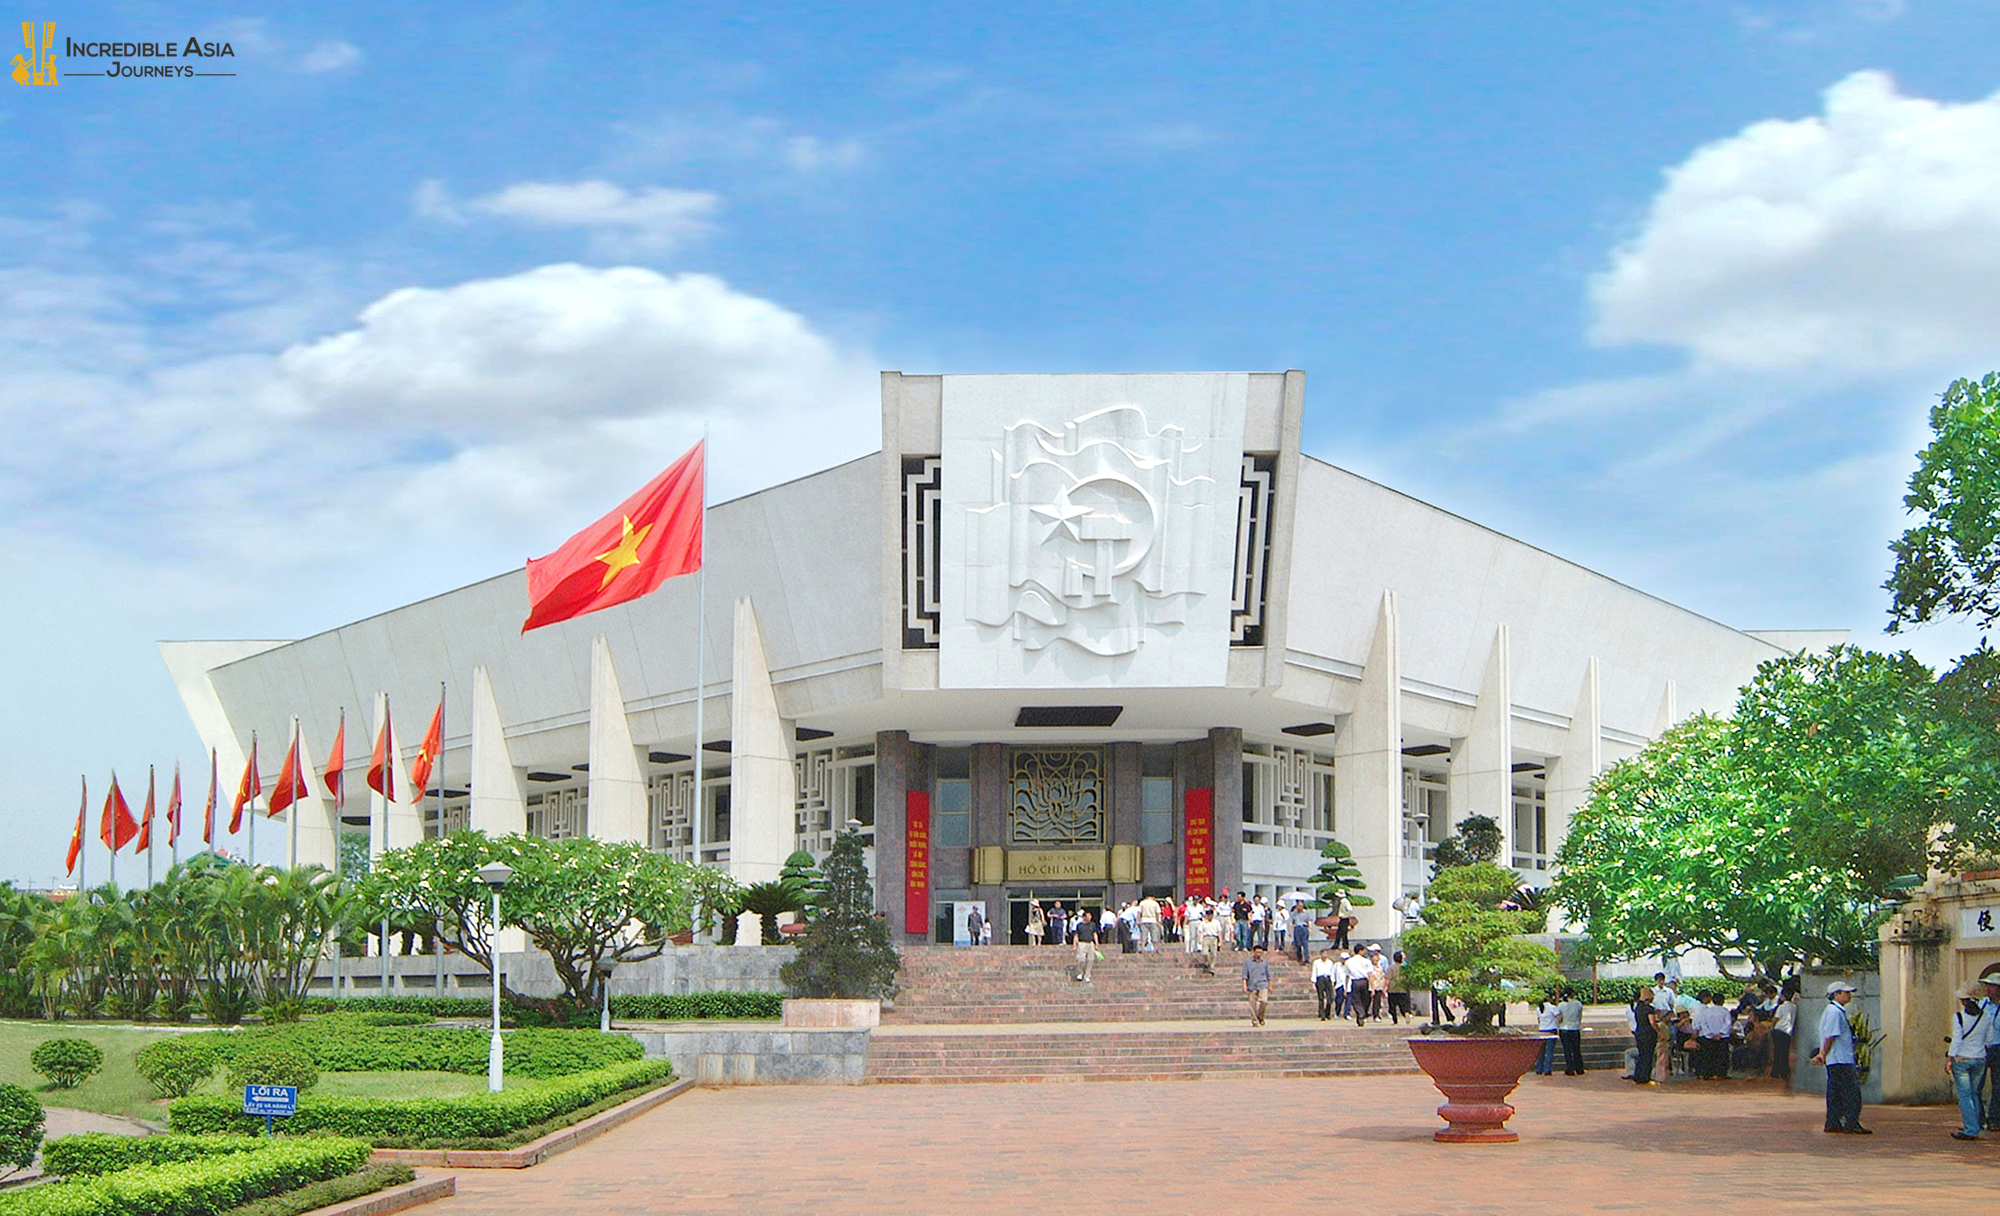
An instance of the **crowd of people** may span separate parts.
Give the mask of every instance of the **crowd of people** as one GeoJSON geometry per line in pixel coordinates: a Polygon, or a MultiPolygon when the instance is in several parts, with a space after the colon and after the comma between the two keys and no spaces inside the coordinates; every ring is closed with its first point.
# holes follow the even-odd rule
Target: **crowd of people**
{"type": "Polygon", "coordinates": [[[1313,925],[1324,920],[1342,947],[1354,919],[1348,907],[1336,908],[1330,917],[1319,917],[1304,898],[1271,900],[1263,896],[1225,893],[1220,898],[1196,897],[1180,901],[1148,895],[1115,907],[1108,903],[1100,908],[1066,907],[1060,899],[1045,905],[1038,899],[1029,900],[1025,933],[1031,946],[1073,946],[1086,928],[1099,946],[1114,944],[1126,952],[1157,952],[1163,944],[1180,944],[1187,955],[1199,956],[1212,971],[1214,958],[1225,948],[1245,953],[1253,948],[1282,951],[1301,964],[1309,962],[1308,943],[1313,925]]]}

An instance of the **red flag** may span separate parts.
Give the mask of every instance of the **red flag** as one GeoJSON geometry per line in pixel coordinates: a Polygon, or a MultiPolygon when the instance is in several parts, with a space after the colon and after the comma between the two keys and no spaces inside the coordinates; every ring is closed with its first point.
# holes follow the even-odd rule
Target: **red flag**
{"type": "Polygon", "coordinates": [[[262,793],[261,783],[257,769],[257,740],[253,733],[253,743],[237,793],[233,802],[229,831],[233,835],[240,830],[243,808],[262,793]]]}
{"type": "Polygon", "coordinates": [[[152,842],[151,827],[155,812],[155,785],[153,769],[149,766],[149,779],[148,792],[144,810],[139,822],[138,840],[134,847],[135,854],[149,850],[152,842]]]}
{"type": "Polygon", "coordinates": [[[441,699],[412,766],[410,773],[411,784],[418,797],[423,796],[441,750],[442,717],[444,704],[441,699]]]}
{"type": "Polygon", "coordinates": [[[296,732],[281,767],[281,772],[268,801],[267,815],[273,817],[305,795],[304,776],[299,763],[299,741],[296,732]]]}
{"type": "Polygon", "coordinates": [[[331,796],[338,802],[341,798],[342,786],[342,771],[344,767],[344,710],[336,736],[329,750],[327,763],[324,773],[324,781],[331,796]]]}
{"type": "Polygon", "coordinates": [[[180,767],[177,760],[174,779],[166,809],[165,816],[169,826],[169,842],[170,847],[176,843],[181,827],[182,801],[180,767]]]}
{"type": "Polygon", "coordinates": [[[111,788],[106,798],[100,820],[100,837],[114,853],[131,841],[138,831],[138,824],[131,814],[129,807],[119,788],[114,772],[111,788]]]}
{"type": "Polygon", "coordinates": [[[665,579],[700,569],[702,560],[705,443],[699,444],[610,513],[572,537],[550,555],[525,563],[531,609],[522,632],[634,599],[655,590],[665,579]]]}
{"type": "Polygon", "coordinates": [[[367,786],[391,802],[395,800],[395,762],[391,745],[392,735],[391,716],[385,700],[384,716],[374,748],[366,778],[367,786]]]}
{"type": "Polygon", "coordinates": [[[212,845],[216,813],[219,801],[219,791],[217,765],[217,750],[211,747],[211,780],[204,811],[202,839],[205,845],[212,845]]]}
{"type": "Polygon", "coordinates": [[[76,824],[68,850],[66,861],[66,874],[74,874],[84,845],[84,832],[88,801],[87,788],[87,779],[85,779],[83,793],[76,824]]]}

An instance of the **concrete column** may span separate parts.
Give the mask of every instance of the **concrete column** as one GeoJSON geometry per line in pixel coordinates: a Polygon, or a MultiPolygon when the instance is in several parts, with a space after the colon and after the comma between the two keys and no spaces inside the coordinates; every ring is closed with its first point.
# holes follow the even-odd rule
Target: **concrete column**
{"type": "Polygon", "coordinates": [[[1402,743],[1400,645],[1395,592],[1385,590],[1354,710],[1336,737],[1336,835],[1350,850],[1376,906],[1357,909],[1356,938],[1390,938],[1400,930],[1399,915],[1388,905],[1402,890],[1402,743]]]}
{"type": "MultiPolygon", "coordinates": [[[[1210,741],[1204,738],[1175,744],[1173,748],[1173,817],[1175,838],[1178,846],[1185,844],[1185,809],[1188,790],[1213,789],[1214,771],[1210,741]]],[[[1177,850],[1172,880],[1180,893],[1186,895],[1184,860],[1177,850]]],[[[1220,837],[1211,826],[1211,859],[1220,850],[1216,842],[1220,837]]],[[[1220,896],[1222,885],[1218,879],[1213,883],[1209,894],[1220,896]]]]}
{"type": "Polygon", "coordinates": [[[1553,850],[1566,837],[1570,821],[1586,800],[1590,784],[1602,768],[1602,725],[1599,690],[1599,661],[1592,656],[1587,662],[1585,674],[1561,754],[1552,761],[1548,775],[1549,838],[1553,850]]]}
{"type": "Polygon", "coordinates": [[[589,730],[588,835],[601,841],[650,844],[649,815],[645,778],[640,756],[633,742],[622,694],[607,641],[601,635],[592,640],[591,683],[591,713],[589,730]]]}
{"type": "MultiPolygon", "coordinates": [[[[1136,845],[1140,842],[1142,803],[1142,750],[1138,743],[1115,743],[1106,748],[1107,764],[1106,781],[1108,838],[1106,844],[1136,845]]],[[[1110,898],[1121,905],[1126,899],[1139,899],[1143,884],[1109,883],[1110,898]]],[[[1161,881],[1156,875],[1145,874],[1142,883],[1155,883],[1161,881]]]]}
{"type": "MultiPolygon", "coordinates": [[[[976,744],[970,749],[971,813],[971,844],[974,849],[1007,846],[1007,827],[1010,810],[1009,791],[1009,749],[1005,744],[976,744]]],[[[972,888],[974,898],[987,901],[988,914],[996,918],[995,942],[1004,945],[1007,927],[1004,884],[975,884],[972,888]]]]}
{"type": "Polygon", "coordinates": [[[906,731],[880,731],[876,735],[875,820],[875,897],[877,910],[883,912],[890,923],[892,940],[903,940],[905,853],[905,797],[915,781],[916,751],[906,731]]]}
{"type": "Polygon", "coordinates": [[[1241,890],[1243,883],[1242,804],[1243,792],[1242,733],[1239,728],[1212,728],[1208,734],[1214,796],[1214,861],[1218,891],[1225,886],[1233,892],[1241,890]]]}
{"type": "Polygon", "coordinates": [[[1653,737],[1656,739],[1672,728],[1679,720],[1677,708],[1677,690],[1675,681],[1669,678],[1665,683],[1662,699],[1655,719],[1653,737]]]}
{"type": "Polygon", "coordinates": [[[796,779],[784,722],[780,717],[756,613],[749,597],[736,601],[731,693],[731,874],[744,884],[775,881],[795,839],[796,779]]]}
{"type": "Polygon", "coordinates": [[[316,865],[329,870],[334,869],[337,846],[337,829],[332,801],[316,792],[324,788],[320,766],[316,763],[308,741],[302,732],[299,741],[301,770],[306,776],[305,787],[311,792],[299,798],[285,814],[297,817],[297,862],[300,867],[316,865]]]}
{"type": "Polygon", "coordinates": [[[526,798],[523,774],[513,765],[504,736],[502,721],[486,667],[475,666],[473,676],[469,826],[493,836],[526,833],[526,798]]]}
{"type": "Polygon", "coordinates": [[[1512,805],[1512,729],[1509,631],[1504,624],[1497,627],[1468,735],[1456,743],[1448,782],[1450,803],[1455,822],[1471,814],[1493,817],[1501,827],[1503,842],[1499,865],[1511,864],[1513,844],[1512,805]]]}

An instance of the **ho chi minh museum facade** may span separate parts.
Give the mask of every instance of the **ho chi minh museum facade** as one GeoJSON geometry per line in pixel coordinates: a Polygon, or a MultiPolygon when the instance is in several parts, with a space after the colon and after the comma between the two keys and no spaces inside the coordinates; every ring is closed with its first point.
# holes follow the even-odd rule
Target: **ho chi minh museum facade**
{"type": "MultiPolygon", "coordinates": [[[[441,799],[347,806],[381,849],[458,827],[625,840],[768,880],[795,847],[821,852],[851,818],[870,842],[879,905],[909,941],[939,934],[954,899],[1012,904],[1017,932],[1030,896],[1092,902],[1141,894],[1290,890],[1317,869],[1319,846],[1335,836],[1353,849],[1378,906],[1362,911],[1364,936],[1392,932],[1388,895],[1422,885],[1427,850],[1467,814],[1493,815],[1506,829],[1508,861],[1538,883],[1592,776],[1694,710],[1726,711],[1759,661],[1840,635],[1741,633],[1300,453],[1303,374],[882,376],[882,452],[709,509],[705,739],[695,744],[696,577],[677,578],[641,600],[521,635],[528,600],[520,570],[296,642],[165,642],[162,649],[200,734],[236,773],[256,730],[271,769],[298,716],[308,751],[333,736],[340,707],[349,707],[354,792],[387,695],[407,759],[443,684],[448,688],[441,799]],[[692,807],[694,756],[703,764],[702,806],[692,807]]],[[[297,828],[301,861],[330,861],[332,807],[307,800],[297,828]]]]}

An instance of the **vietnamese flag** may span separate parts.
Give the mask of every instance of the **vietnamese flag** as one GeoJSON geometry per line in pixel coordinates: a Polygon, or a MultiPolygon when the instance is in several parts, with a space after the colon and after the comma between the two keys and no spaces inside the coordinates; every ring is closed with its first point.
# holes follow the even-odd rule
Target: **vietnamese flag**
{"type": "Polygon", "coordinates": [[[233,835],[241,829],[243,808],[263,793],[257,767],[257,739],[253,732],[253,740],[245,770],[239,783],[239,789],[232,804],[232,812],[228,830],[233,835]]]}
{"type": "Polygon", "coordinates": [[[387,800],[393,802],[396,796],[394,776],[395,764],[391,746],[392,736],[392,720],[388,705],[385,699],[383,718],[365,779],[367,786],[387,800]]]}
{"type": "Polygon", "coordinates": [[[174,779],[166,809],[165,816],[169,826],[169,844],[171,848],[177,841],[181,826],[182,801],[180,767],[177,761],[174,779]]]}
{"type": "Polygon", "coordinates": [[[151,827],[156,810],[154,770],[149,765],[149,784],[145,807],[139,822],[138,840],[134,847],[135,853],[149,850],[152,842],[151,827]]]}
{"type": "Polygon", "coordinates": [[[204,811],[202,839],[205,845],[212,845],[216,813],[219,801],[217,762],[217,750],[211,747],[211,781],[204,811]]]}
{"type": "Polygon", "coordinates": [[[697,445],[607,515],[575,535],[550,555],[525,563],[531,608],[522,632],[631,600],[655,590],[665,579],[698,570],[702,565],[705,441],[697,445]]]}
{"type": "Polygon", "coordinates": [[[68,850],[66,860],[66,874],[74,874],[84,846],[84,831],[88,800],[86,778],[83,784],[83,793],[76,824],[68,850]]]}
{"type": "Polygon", "coordinates": [[[336,803],[340,803],[342,790],[342,773],[344,766],[344,736],[345,730],[343,710],[339,727],[335,738],[329,750],[327,764],[323,774],[326,787],[336,803]]]}
{"type": "Polygon", "coordinates": [[[442,718],[445,703],[441,699],[411,768],[410,780],[418,798],[423,796],[441,750],[442,718]]]}
{"type": "Polygon", "coordinates": [[[304,776],[301,770],[298,754],[299,741],[296,732],[281,767],[281,772],[267,803],[267,817],[274,817],[305,795],[304,776]]]}
{"type": "Polygon", "coordinates": [[[100,820],[100,837],[114,853],[131,841],[138,831],[138,823],[133,817],[113,773],[111,789],[106,798],[100,820]]]}

